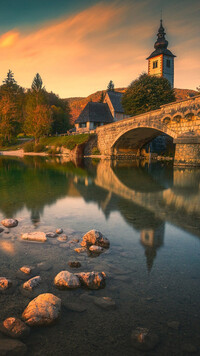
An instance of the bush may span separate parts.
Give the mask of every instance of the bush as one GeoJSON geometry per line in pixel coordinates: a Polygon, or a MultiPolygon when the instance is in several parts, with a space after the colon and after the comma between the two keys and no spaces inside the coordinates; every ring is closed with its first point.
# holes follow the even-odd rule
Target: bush
{"type": "Polygon", "coordinates": [[[59,151],[61,150],[57,150],[56,148],[49,148],[47,152],[47,153],[51,155],[55,155],[61,152],[59,151]]]}
{"type": "Polygon", "coordinates": [[[34,150],[34,152],[39,153],[39,152],[43,152],[47,149],[46,148],[43,144],[39,143],[40,144],[35,145],[34,150]]]}
{"type": "Polygon", "coordinates": [[[25,153],[26,152],[33,152],[34,150],[34,144],[32,141],[30,142],[25,143],[23,147],[25,153]]]}

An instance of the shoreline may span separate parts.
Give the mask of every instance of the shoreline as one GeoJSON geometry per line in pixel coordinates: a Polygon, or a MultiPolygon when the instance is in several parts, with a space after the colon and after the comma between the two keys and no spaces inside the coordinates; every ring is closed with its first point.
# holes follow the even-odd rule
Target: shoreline
{"type": "Polygon", "coordinates": [[[18,150],[4,151],[0,151],[0,157],[1,155],[6,156],[11,156],[24,157],[25,155],[34,156],[34,155],[41,156],[48,156],[48,153],[42,152],[24,152],[23,148],[18,150]]]}

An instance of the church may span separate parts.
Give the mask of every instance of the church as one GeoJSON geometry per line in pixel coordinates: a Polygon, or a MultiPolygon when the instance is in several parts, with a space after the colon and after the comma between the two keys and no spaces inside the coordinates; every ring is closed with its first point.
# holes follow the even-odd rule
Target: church
{"type": "MultiPolygon", "coordinates": [[[[112,90],[114,91],[107,91],[104,99],[103,103],[89,102],[87,104],[80,114],[75,123],[76,132],[80,133],[85,132],[96,129],[96,127],[108,124],[117,121],[122,120],[128,117],[124,112],[121,101],[122,101],[122,93],[112,90]]],[[[153,51],[147,59],[148,61],[148,75],[152,76],[150,75],[166,78],[170,82],[172,89],[174,86],[174,58],[176,57],[168,48],[168,42],[165,37],[166,33],[161,18],[160,25],[157,35],[157,39],[154,45],[155,50],[153,51]]]]}

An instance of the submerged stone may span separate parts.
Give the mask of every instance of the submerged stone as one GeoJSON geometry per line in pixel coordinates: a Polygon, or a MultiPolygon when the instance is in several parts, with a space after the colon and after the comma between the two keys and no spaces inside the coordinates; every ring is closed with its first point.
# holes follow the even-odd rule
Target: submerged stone
{"type": "Polygon", "coordinates": [[[56,238],[57,237],[57,233],[52,232],[48,232],[47,234],[46,232],[46,237],[49,238],[56,238]]]}
{"type": "Polygon", "coordinates": [[[68,264],[71,268],[77,268],[81,267],[81,263],[77,261],[69,261],[68,264]]]}
{"type": "Polygon", "coordinates": [[[44,232],[40,232],[36,231],[37,232],[26,233],[22,234],[21,237],[24,240],[32,241],[41,242],[46,242],[47,240],[47,238],[44,232]]]}
{"type": "Polygon", "coordinates": [[[18,224],[18,220],[14,219],[5,219],[1,221],[1,224],[8,228],[12,228],[17,226],[18,224]]]}
{"type": "Polygon", "coordinates": [[[45,293],[40,295],[34,299],[29,303],[27,307],[24,311],[22,315],[23,320],[30,326],[37,326],[48,325],[52,324],[55,320],[57,320],[60,314],[61,310],[61,299],[50,293],[45,293]]]}
{"type": "Polygon", "coordinates": [[[41,278],[40,276],[36,276],[30,279],[26,282],[23,284],[23,288],[27,290],[31,291],[38,286],[41,282],[41,278]]]}
{"type": "Polygon", "coordinates": [[[63,233],[63,229],[61,228],[57,228],[56,230],[56,234],[62,234],[63,233]]]}
{"type": "Polygon", "coordinates": [[[105,248],[109,248],[110,244],[110,241],[100,232],[96,230],[90,230],[90,231],[86,233],[83,237],[81,244],[81,246],[95,245],[100,246],[105,248]]]}
{"type": "Polygon", "coordinates": [[[133,331],[131,335],[131,340],[134,347],[139,350],[144,351],[149,351],[154,349],[158,343],[159,341],[159,337],[148,329],[146,328],[141,328],[139,327],[134,330],[133,331]]]}
{"type": "Polygon", "coordinates": [[[94,299],[94,304],[98,306],[103,309],[108,310],[117,308],[116,307],[116,303],[109,297],[98,297],[94,299]]]}
{"type": "Polygon", "coordinates": [[[24,266],[20,268],[20,271],[28,275],[29,274],[31,273],[32,269],[32,268],[28,266],[24,266]]]}
{"type": "Polygon", "coordinates": [[[12,355],[13,356],[18,355],[22,356],[26,354],[27,350],[27,348],[25,344],[18,340],[13,340],[8,338],[6,339],[1,339],[0,346],[0,355],[3,356],[8,356],[12,355]]]}
{"type": "Polygon", "coordinates": [[[90,289],[100,289],[105,287],[105,278],[106,276],[104,272],[80,272],[82,273],[78,273],[77,275],[79,278],[82,285],[90,289]]]}
{"type": "Polygon", "coordinates": [[[22,338],[28,336],[30,332],[30,328],[22,321],[20,319],[13,317],[9,317],[11,318],[7,318],[0,327],[0,331],[1,331],[5,334],[13,338],[22,338]]]}
{"type": "Polygon", "coordinates": [[[12,281],[5,277],[0,277],[0,290],[5,290],[11,287],[12,285],[12,281]]]}

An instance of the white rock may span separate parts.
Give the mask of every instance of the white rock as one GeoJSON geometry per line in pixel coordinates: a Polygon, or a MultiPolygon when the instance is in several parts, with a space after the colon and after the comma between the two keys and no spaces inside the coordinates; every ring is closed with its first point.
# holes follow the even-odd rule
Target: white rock
{"type": "Polygon", "coordinates": [[[23,288],[27,290],[31,291],[38,286],[41,282],[41,278],[40,276],[36,276],[32,278],[27,281],[23,284],[23,288]]]}
{"type": "Polygon", "coordinates": [[[23,240],[34,241],[39,242],[43,242],[47,241],[47,238],[44,232],[40,232],[36,231],[35,232],[27,233],[22,234],[21,237],[23,240]]]}
{"type": "Polygon", "coordinates": [[[12,285],[12,281],[8,279],[5,277],[0,277],[0,290],[5,290],[11,287],[12,285]]]}
{"type": "Polygon", "coordinates": [[[61,272],[57,274],[54,280],[54,284],[59,288],[64,289],[74,289],[80,287],[80,285],[81,285],[78,277],[72,273],[71,273],[67,271],[61,271],[61,272]]]}
{"type": "Polygon", "coordinates": [[[14,219],[5,219],[1,221],[1,224],[8,228],[16,227],[18,224],[18,220],[14,219]]]}
{"type": "Polygon", "coordinates": [[[30,326],[34,326],[49,325],[53,323],[59,317],[61,309],[61,299],[50,293],[46,293],[40,295],[34,299],[29,303],[27,307],[24,311],[22,315],[23,320],[30,326]]]}

